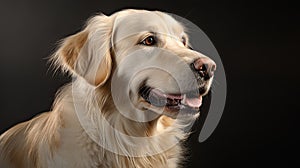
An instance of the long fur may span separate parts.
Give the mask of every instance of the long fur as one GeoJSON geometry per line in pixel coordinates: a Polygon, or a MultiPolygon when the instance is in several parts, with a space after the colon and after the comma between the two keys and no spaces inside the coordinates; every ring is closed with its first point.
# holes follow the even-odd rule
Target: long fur
{"type": "Polygon", "coordinates": [[[172,168],[179,167],[184,151],[180,143],[165,150],[165,146],[168,146],[171,142],[184,141],[188,134],[184,132],[184,128],[190,125],[197,116],[189,120],[179,121],[165,116],[161,116],[153,121],[147,122],[137,122],[129,119],[120,114],[114,105],[110,85],[111,81],[110,74],[116,66],[114,59],[111,56],[111,45],[109,37],[111,36],[113,24],[114,15],[109,18],[102,15],[94,17],[88,21],[84,29],[80,32],[63,40],[58,49],[51,59],[54,65],[65,71],[70,73],[74,78],[73,82],[61,88],[57,95],[51,112],[44,113],[36,117],[31,120],[17,125],[7,131],[0,136],[0,167],[30,168],[35,167],[90,167],[113,168],[124,167],[151,168],[172,168]],[[136,137],[149,137],[149,139],[143,148],[131,148],[135,141],[130,138],[124,138],[124,134],[136,137]],[[101,52],[104,56],[99,70],[97,65],[91,72],[87,71],[87,67],[94,67],[93,62],[99,63],[96,57],[101,52]],[[116,149],[116,153],[106,149],[116,149]],[[90,74],[96,74],[96,77],[90,74]]]}

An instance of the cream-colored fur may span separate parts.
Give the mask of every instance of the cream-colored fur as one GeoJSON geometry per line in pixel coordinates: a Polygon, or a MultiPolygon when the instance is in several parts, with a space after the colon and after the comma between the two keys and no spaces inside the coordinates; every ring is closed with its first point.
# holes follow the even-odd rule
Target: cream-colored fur
{"type": "MultiPolygon", "coordinates": [[[[121,167],[156,168],[172,168],[179,167],[184,153],[181,144],[177,143],[169,148],[164,148],[169,144],[177,141],[181,142],[186,138],[188,133],[183,132],[183,128],[189,125],[198,115],[180,121],[163,115],[158,115],[156,119],[146,122],[140,122],[129,119],[120,113],[116,107],[112,95],[112,75],[119,67],[121,71],[116,75],[125,76],[133,73],[122,64],[127,55],[137,50],[148,53],[150,49],[144,46],[136,45],[137,40],[148,33],[147,28],[151,32],[155,30],[168,36],[163,37],[164,43],[157,47],[176,53],[183,62],[188,62],[202,55],[187,48],[181,41],[181,37],[184,33],[184,27],[170,16],[162,12],[138,10],[126,10],[114,14],[110,16],[100,15],[95,16],[88,21],[84,29],[80,32],[63,40],[59,48],[52,58],[53,63],[76,78],[72,83],[65,86],[59,91],[51,112],[44,113],[26,122],[18,124],[7,131],[0,136],[0,167],[26,168],[41,167],[63,168],[86,167],[117,168],[121,167]],[[123,134],[136,137],[152,137],[151,141],[147,139],[141,148],[133,148],[131,139],[124,138],[123,134]]],[[[151,79],[149,84],[167,91],[178,91],[171,79],[170,74],[157,73],[159,78],[153,75],[154,70],[139,74],[138,80],[145,76],[151,79]]],[[[160,55],[160,58],[152,58],[154,63],[159,64],[164,61],[166,65],[168,60],[160,55]]],[[[181,75],[180,65],[169,66],[170,72],[176,72],[181,75]]],[[[137,83],[141,81],[135,80],[132,84],[133,95],[137,96],[137,83]]],[[[136,111],[131,111],[130,115],[136,116],[141,115],[136,111]]],[[[133,101],[143,104],[136,96],[133,101]]],[[[141,56],[142,64],[148,61],[141,56]]]]}

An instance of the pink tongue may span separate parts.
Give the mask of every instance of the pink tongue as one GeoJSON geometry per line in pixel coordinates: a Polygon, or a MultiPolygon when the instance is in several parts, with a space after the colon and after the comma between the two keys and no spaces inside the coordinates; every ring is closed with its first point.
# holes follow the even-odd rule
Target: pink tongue
{"type": "Polygon", "coordinates": [[[202,103],[202,97],[201,96],[198,98],[186,98],[186,104],[191,107],[200,107],[202,103]]]}

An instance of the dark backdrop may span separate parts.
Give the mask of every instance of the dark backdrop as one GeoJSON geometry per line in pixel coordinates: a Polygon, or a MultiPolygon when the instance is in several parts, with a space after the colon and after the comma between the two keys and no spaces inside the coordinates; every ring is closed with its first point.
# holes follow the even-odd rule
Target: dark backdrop
{"type": "Polygon", "coordinates": [[[24,121],[43,111],[47,111],[52,104],[56,90],[70,79],[62,75],[53,75],[53,71],[48,71],[49,67],[45,58],[53,52],[57,41],[79,30],[87,18],[98,12],[109,14],[124,8],[136,8],[157,9],[177,14],[186,18],[198,25],[210,38],[220,54],[226,71],[228,88],[226,107],[220,122],[217,128],[209,139],[203,143],[196,141],[199,134],[198,128],[188,142],[191,155],[185,167],[197,167],[208,168],[229,166],[234,167],[268,167],[276,166],[289,167],[296,162],[299,166],[298,133],[299,109],[298,100],[299,90],[298,67],[299,55],[297,51],[299,44],[299,9],[296,5],[286,1],[280,3],[268,2],[230,2],[222,3],[211,1],[190,2],[186,0],[176,1],[103,2],[99,1],[82,1],[76,2],[72,0],[58,1],[27,1],[1,0],[0,5],[0,106],[0,134],[18,122],[24,121]]]}

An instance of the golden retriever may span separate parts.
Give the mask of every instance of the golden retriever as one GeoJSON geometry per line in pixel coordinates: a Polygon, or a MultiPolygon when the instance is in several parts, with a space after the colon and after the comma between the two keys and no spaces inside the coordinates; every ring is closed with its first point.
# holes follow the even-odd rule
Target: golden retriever
{"type": "Polygon", "coordinates": [[[185,153],[181,144],[189,133],[188,129],[199,115],[199,108],[202,102],[202,98],[209,90],[216,67],[215,63],[209,58],[191,49],[184,26],[169,15],[158,11],[134,10],[123,10],[110,16],[96,15],[89,20],[81,31],[64,39],[51,59],[56,66],[71,74],[74,80],[62,88],[58,93],[51,112],[44,113],[26,122],[18,124],[7,131],[0,136],[0,167],[28,168],[63,167],[99,167],[103,168],[134,167],[170,168],[179,167],[185,153]]]}

